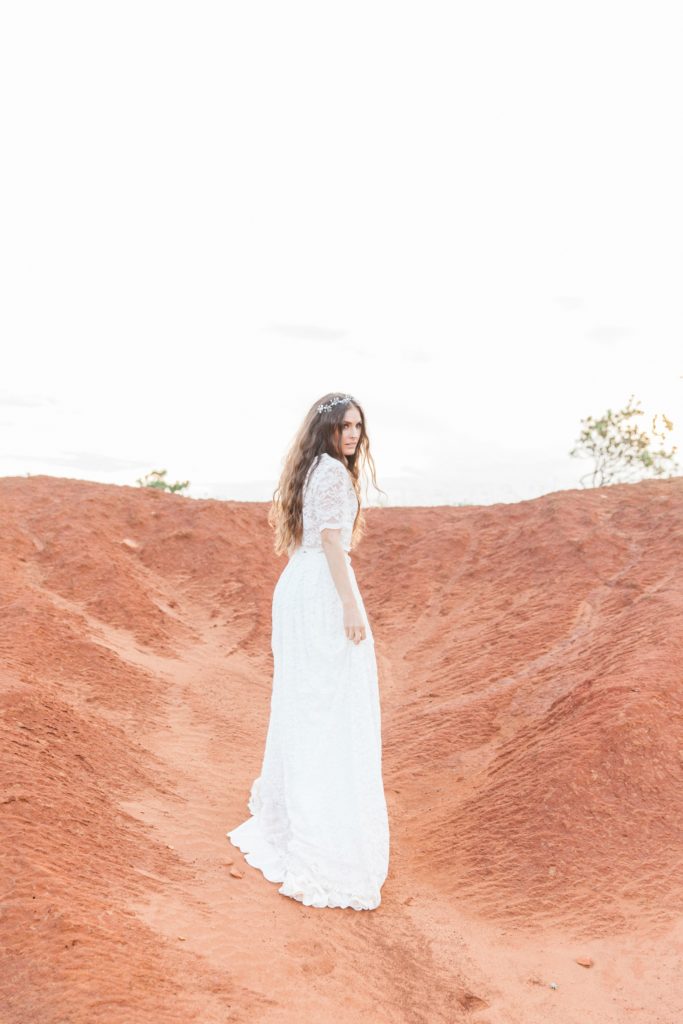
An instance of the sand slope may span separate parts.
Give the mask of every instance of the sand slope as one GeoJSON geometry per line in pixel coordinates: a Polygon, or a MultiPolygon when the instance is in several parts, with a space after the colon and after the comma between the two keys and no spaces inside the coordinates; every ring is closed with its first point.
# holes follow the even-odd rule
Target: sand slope
{"type": "Polygon", "coordinates": [[[5,1024],[160,1022],[443,1024],[467,1020],[485,1024],[675,1024],[683,1012],[683,479],[554,493],[529,502],[481,507],[369,510],[366,538],[351,556],[375,633],[382,699],[385,782],[393,846],[381,907],[371,912],[308,909],[282,895],[228,843],[224,832],[245,819],[248,788],[260,767],[271,696],[270,610],[273,585],[286,560],[273,556],[265,504],[191,500],[150,490],[39,476],[0,479],[0,698],[2,710],[0,1020],[5,1024]]]}

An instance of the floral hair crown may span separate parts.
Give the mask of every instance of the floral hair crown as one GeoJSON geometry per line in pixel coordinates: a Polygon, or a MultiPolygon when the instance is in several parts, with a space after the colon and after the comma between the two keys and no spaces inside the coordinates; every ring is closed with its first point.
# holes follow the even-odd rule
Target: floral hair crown
{"type": "Polygon", "coordinates": [[[329,410],[337,404],[351,402],[355,401],[351,395],[343,395],[345,396],[338,397],[332,400],[328,403],[322,403],[318,405],[317,410],[318,414],[329,410]]]}

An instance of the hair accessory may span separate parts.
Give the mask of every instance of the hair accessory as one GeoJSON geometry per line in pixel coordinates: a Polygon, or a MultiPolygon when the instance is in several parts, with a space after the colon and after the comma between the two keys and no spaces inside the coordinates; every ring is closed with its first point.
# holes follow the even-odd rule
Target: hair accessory
{"type": "Polygon", "coordinates": [[[338,397],[325,404],[322,403],[318,405],[317,410],[318,414],[329,410],[336,405],[342,403],[353,402],[354,400],[351,395],[343,395],[345,396],[338,397]]]}

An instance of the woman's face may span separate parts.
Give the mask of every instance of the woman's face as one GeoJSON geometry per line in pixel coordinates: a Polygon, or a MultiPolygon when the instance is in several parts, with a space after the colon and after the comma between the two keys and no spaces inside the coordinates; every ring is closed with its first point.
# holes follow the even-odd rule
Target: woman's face
{"type": "Polygon", "coordinates": [[[359,411],[355,406],[351,405],[345,411],[342,427],[341,440],[341,447],[342,453],[346,456],[352,456],[356,451],[362,432],[362,419],[359,411]]]}

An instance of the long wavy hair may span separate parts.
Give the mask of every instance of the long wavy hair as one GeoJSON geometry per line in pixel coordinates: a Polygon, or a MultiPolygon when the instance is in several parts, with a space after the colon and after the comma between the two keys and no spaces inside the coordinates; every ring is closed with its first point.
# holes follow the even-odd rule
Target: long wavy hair
{"type": "Polygon", "coordinates": [[[350,473],[358,501],[358,508],[354,521],[350,546],[355,547],[364,532],[364,517],[361,505],[361,471],[368,465],[375,490],[385,493],[377,484],[375,466],[371,453],[365,414],[361,405],[354,397],[338,392],[331,392],[313,403],[300,426],[284,459],[284,466],[268,512],[268,522],[275,529],[274,548],[276,554],[290,554],[301,541],[303,533],[303,486],[312,463],[321,453],[326,453],[344,463],[341,446],[343,422],[348,409],[352,406],[359,410],[361,422],[360,438],[353,455],[349,455],[345,467],[350,473]],[[335,399],[345,399],[319,413],[318,406],[327,404],[335,399]]]}

